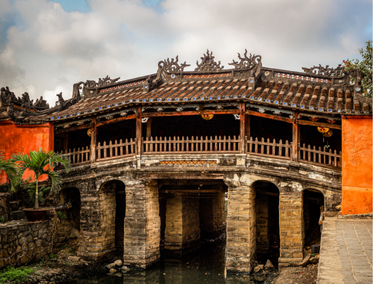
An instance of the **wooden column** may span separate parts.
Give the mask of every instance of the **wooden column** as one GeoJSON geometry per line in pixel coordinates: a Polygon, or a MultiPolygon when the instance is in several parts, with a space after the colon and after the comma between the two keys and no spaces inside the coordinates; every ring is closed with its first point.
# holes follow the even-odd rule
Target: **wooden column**
{"type": "Polygon", "coordinates": [[[97,136],[97,124],[96,126],[97,120],[95,116],[94,118],[92,118],[91,136],[91,142],[90,146],[91,154],[91,163],[94,163],[96,160],[96,154],[97,136]]]}
{"type": "Polygon", "coordinates": [[[137,148],[137,155],[141,155],[142,153],[142,124],[141,117],[142,119],[141,110],[141,106],[139,106],[137,107],[136,124],[136,130],[137,148]]]}
{"type": "Polygon", "coordinates": [[[242,102],[240,104],[240,153],[246,153],[246,145],[245,141],[246,131],[246,122],[245,108],[245,104],[246,103],[242,102]]]}
{"type": "Polygon", "coordinates": [[[292,160],[294,161],[298,161],[299,152],[300,142],[300,126],[298,123],[298,113],[294,111],[293,114],[292,133],[292,160]]]}
{"type": "Polygon", "coordinates": [[[245,115],[245,134],[248,139],[250,139],[251,134],[250,129],[250,117],[251,119],[250,115],[245,115]]]}
{"type": "Polygon", "coordinates": [[[147,122],[146,133],[146,137],[149,138],[151,137],[151,129],[152,119],[153,118],[149,117],[147,122]]]}
{"type": "Polygon", "coordinates": [[[69,134],[68,132],[64,134],[63,143],[63,150],[64,152],[68,150],[68,144],[69,134]]]}

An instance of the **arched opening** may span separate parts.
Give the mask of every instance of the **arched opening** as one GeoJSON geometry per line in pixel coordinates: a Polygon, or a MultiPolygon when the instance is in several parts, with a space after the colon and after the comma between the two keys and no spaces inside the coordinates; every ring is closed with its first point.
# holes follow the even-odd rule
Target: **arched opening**
{"type": "Polygon", "coordinates": [[[257,181],[252,186],[256,196],[255,199],[256,227],[256,251],[257,261],[260,263],[265,263],[268,258],[274,265],[278,264],[280,245],[279,222],[279,190],[273,183],[265,181],[257,181]]]}
{"type": "Polygon", "coordinates": [[[321,232],[319,221],[321,213],[324,211],[324,197],[322,193],[317,190],[309,189],[303,191],[303,207],[304,229],[304,237],[305,243],[304,241],[305,246],[308,246],[320,244],[321,232]]]}
{"type": "Polygon", "coordinates": [[[228,187],[220,180],[194,180],[159,180],[160,190],[159,200],[160,208],[161,230],[161,256],[179,256],[184,255],[199,248],[204,248],[210,244],[212,246],[225,239],[226,218],[225,203],[225,193],[228,187]]]}
{"type": "Polygon", "coordinates": [[[117,252],[123,252],[124,248],[124,222],[126,207],[125,186],[123,182],[118,180],[109,181],[102,185],[102,193],[103,216],[102,225],[107,228],[103,229],[106,233],[106,239],[108,243],[106,247],[113,250],[117,252]]]}

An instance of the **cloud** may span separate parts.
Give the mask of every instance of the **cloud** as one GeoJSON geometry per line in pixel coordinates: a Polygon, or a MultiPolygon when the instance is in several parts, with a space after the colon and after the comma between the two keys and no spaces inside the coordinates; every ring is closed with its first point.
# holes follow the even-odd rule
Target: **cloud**
{"type": "Polygon", "coordinates": [[[364,42],[371,38],[372,2],[367,0],[357,2],[346,0],[316,0],[308,1],[288,0],[278,1],[270,0],[252,1],[242,0],[232,1],[214,0],[213,5],[207,0],[167,0],[161,1],[141,0],[87,0],[88,8],[81,10],[72,7],[64,8],[61,4],[45,0],[3,0],[0,5],[0,83],[20,92],[19,95],[34,85],[34,90],[29,92],[33,99],[42,95],[54,106],[55,94],[62,91],[65,99],[70,98],[73,83],[90,79],[96,80],[109,75],[113,78],[127,79],[156,72],[158,60],[179,55],[180,60],[192,64],[187,70],[194,70],[196,61],[209,49],[213,51],[217,61],[221,60],[225,68],[229,68],[228,63],[237,58],[237,52],[243,53],[246,47],[250,53],[261,54],[264,66],[299,71],[304,67],[320,64],[334,66],[338,65],[343,59],[358,57],[358,48],[364,46],[364,42]]]}

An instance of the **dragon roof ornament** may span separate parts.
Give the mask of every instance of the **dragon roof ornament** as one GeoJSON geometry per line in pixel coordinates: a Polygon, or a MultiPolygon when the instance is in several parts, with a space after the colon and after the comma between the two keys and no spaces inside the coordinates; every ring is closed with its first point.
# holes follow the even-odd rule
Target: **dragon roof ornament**
{"type": "Polygon", "coordinates": [[[233,62],[227,64],[232,65],[236,68],[234,69],[250,69],[261,63],[261,55],[257,55],[253,54],[252,56],[251,52],[248,58],[247,54],[247,50],[245,49],[244,57],[241,57],[240,53],[238,53],[238,57],[240,60],[240,62],[238,62],[234,60],[232,60],[233,62]]]}
{"type": "Polygon", "coordinates": [[[104,78],[99,78],[97,82],[93,80],[87,80],[85,84],[84,82],[84,86],[88,88],[98,88],[113,84],[114,83],[116,82],[121,78],[119,77],[115,79],[111,79],[108,75],[104,78]]]}
{"type": "Polygon", "coordinates": [[[186,61],[180,65],[178,63],[178,56],[176,56],[176,60],[175,61],[172,57],[171,60],[168,57],[167,60],[159,61],[158,66],[161,69],[169,73],[174,73],[183,72],[185,67],[191,66],[189,65],[191,64],[187,64],[186,61]]]}
{"type": "Polygon", "coordinates": [[[221,62],[215,62],[213,54],[213,52],[210,53],[208,49],[207,48],[207,53],[202,56],[204,57],[201,57],[201,62],[199,65],[198,61],[198,59],[196,63],[198,67],[197,68],[196,67],[194,71],[218,71],[223,69],[224,67],[225,66],[220,66],[221,62]]]}
{"type": "Polygon", "coordinates": [[[344,76],[346,73],[345,68],[340,65],[342,64],[340,64],[335,68],[329,68],[329,64],[324,67],[319,64],[319,66],[314,66],[310,68],[308,68],[302,67],[305,73],[320,75],[329,76],[344,76]]]}

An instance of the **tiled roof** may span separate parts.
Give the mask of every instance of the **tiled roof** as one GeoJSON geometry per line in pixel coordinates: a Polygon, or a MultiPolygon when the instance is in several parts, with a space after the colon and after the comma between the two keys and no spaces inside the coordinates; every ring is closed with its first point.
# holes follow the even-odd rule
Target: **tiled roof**
{"type": "Polygon", "coordinates": [[[233,69],[225,69],[215,60],[212,52],[207,51],[202,58],[195,71],[184,71],[185,67],[190,66],[186,63],[178,64],[178,58],[159,62],[156,74],[118,82],[119,78],[112,79],[108,76],[96,82],[90,81],[74,84],[73,99],[69,101],[62,101],[60,106],[38,115],[26,118],[31,124],[40,121],[60,121],[93,115],[100,115],[109,113],[117,109],[126,109],[138,105],[172,105],[178,109],[185,108],[188,104],[209,103],[219,104],[223,106],[230,102],[246,102],[246,105],[262,106],[307,112],[311,115],[325,114],[334,116],[343,114],[358,115],[372,115],[372,100],[360,95],[363,91],[356,80],[355,85],[350,85],[350,73],[341,66],[334,68],[315,66],[311,68],[303,68],[304,72],[295,72],[262,67],[261,56],[248,54],[246,50],[243,56],[238,54],[239,61],[232,60],[233,69]],[[80,97],[78,89],[80,85],[84,85],[83,92],[84,97],[80,97]]]}
{"type": "Polygon", "coordinates": [[[231,77],[231,73],[214,74],[209,75],[187,74],[182,80],[166,82],[148,92],[144,87],[145,81],[134,82],[124,87],[120,87],[126,84],[120,83],[116,86],[100,90],[98,94],[83,98],[77,103],[62,111],[43,116],[44,119],[48,118],[53,121],[62,120],[119,108],[141,104],[181,104],[203,102],[212,102],[243,101],[258,105],[266,105],[318,113],[341,114],[371,114],[372,108],[372,101],[358,94],[354,94],[354,86],[346,86],[338,82],[333,84],[331,79],[319,78],[304,74],[288,74],[271,70],[272,75],[263,75],[254,87],[253,79],[231,77]]]}

